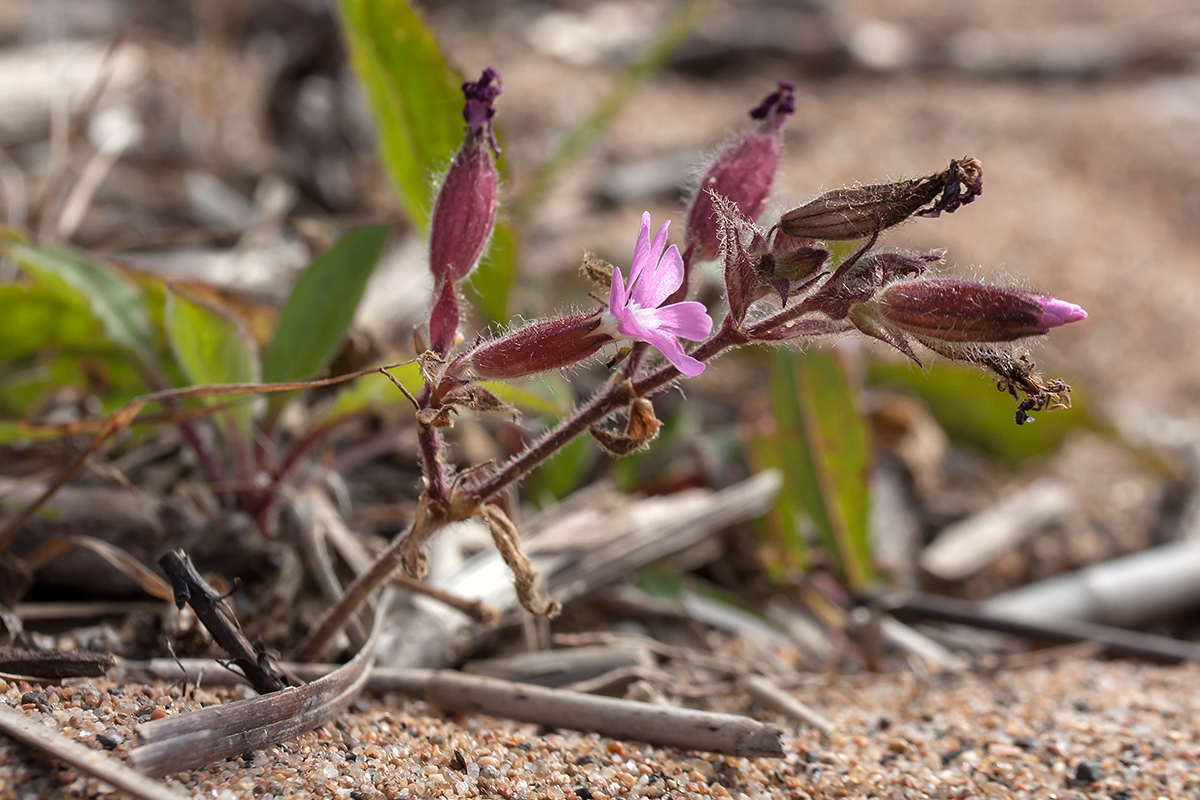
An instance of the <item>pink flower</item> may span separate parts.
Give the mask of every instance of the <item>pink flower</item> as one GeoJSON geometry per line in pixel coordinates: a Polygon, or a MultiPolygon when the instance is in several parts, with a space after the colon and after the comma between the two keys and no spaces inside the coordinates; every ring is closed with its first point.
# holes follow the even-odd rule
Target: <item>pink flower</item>
{"type": "Polygon", "coordinates": [[[652,243],[649,236],[650,216],[647,211],[643,215],[630,271],[628,291],[620,269],[614,269],[610,293],[608,313],[615,320],[616,330],[624,337],[646,342],[658,349],[684,376],[692,377],[704,371],[704,363],[685,354],[678,337],[699,342],[711,333],[713,322],[702,303],[691,301],[660,305],[681,286],[684,274],[683,261],[676,246],[672,245],[664,252],[670,220],[661,225],[652,243]]]}

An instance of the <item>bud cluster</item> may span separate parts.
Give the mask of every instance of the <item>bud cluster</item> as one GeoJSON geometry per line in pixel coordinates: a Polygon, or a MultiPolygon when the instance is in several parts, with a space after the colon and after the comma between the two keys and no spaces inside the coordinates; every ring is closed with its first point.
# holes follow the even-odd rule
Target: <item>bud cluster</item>
{"type": "Polygon", "coordinates": [[[430,268],[434,278],[434,300],[429,322],[431,343],[435,352],[445,356],[455,342],[460,317],[457,285],[469,276],[480,260],[493,230],[498,204],[498,176],[494,155],[498,152],[492,122],[495,111],[493,104],[501,89],[500,75],[493,69],[487,68],[478,81],[464,83],[462,87],[465,98],[463,116],[467,124],[464,141],[447,172],[436,198],[430,224],[430,268]]]}
{"type": "MultiPolygon", "coordinates": [[[[466,134],[438,194],[431,223],[430,265],[435,284],[429,327],[432,354],[442,365],[429,396],[438,403],[486,407],[475,381],[509,380],[573,367],[595,356],[607,345],[624,341],[651,346],[681,375],[694,376],[704,370],[703,359],[736,344],[755,342],[778,344],[855,331],[889,344],[916,361],[918,344],[946,356],[988,364],[1011,364],[1002,346],[1086,317],[1082,308],[1043,294],[939,277],[930,270],[943,256],[875,246],[882,232],[915,217],[936,217],[972,203],[983,192],[981,162],[970,157],[950,161],[946,169],[920,178],[832,190],[788,211],[770,228],[758,226],[780,161],[782,127],[795,108],[795,86],[784,80],[750,113],[760,127],[722,149],[705,173],[688,207],[682,251],[667,242],[669,221],[651,238],[650,214],[644,214],[628,272],[586,257],[586,274],[609,289],[607,306],[534,321],[497,336],[482,338],[452,358],[459,320],[458,284],[469,276],[481,256],[494,223],[497,203],[496,143],[491,123],[501,78],[489,68],[477,82],[464,84],[466,134]],[[712,339],[713,321],[703,304],[686,300],[689,269],[695,259],[722,259],[727,310],[720,330],[712,339]],[[836,259],[837,242],[861,242],[852,254],[836,259]],[[705,341],[701,359],[687,353],[683,341],[705,341]]],[[[639,370],[644,349],[628,369],[639,370]]]]}

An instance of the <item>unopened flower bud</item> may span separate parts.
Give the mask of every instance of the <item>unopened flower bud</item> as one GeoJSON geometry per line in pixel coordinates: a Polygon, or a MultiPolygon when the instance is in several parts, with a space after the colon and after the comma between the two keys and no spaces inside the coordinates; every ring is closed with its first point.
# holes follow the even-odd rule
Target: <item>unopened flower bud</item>
{"type": "Polygon", "coordinates": [[[756,220],[762,212],[768,199],[780,158],[782,125],[795,109],[795,85],[788,81],[780,80],[776,91],[767,96],[761,104],[750,112],[751,117],[763,121],[758,130],[742,138],[721,152],[700,181],[689,208],[685,231],[685,246],[695,246],[701,258],[716,258],[720,249],[719,224],[713,201],[713,194],[726,198],[732,202],[747,219],[756,220]]]}
{"type": "Polygon", "coordinates": [[[592,356],[604,345],[614,340],[612,335],[600,330],[601,316],[599,312],[573,314],[563,317],[536,321],[496,339],[481,343],[462,356],[461,364],[468,368],[473,377],[481,379],[512,379],[573,366],[592,356]]]}
{"type": "Polygon", "coordinates": [[[784,214],[777,227],[789,236],[838,241],[865,238],[901,223],[913,216],[937,216],[943,211],[950,213],[973,201],[982,191],[982,166],[973,158],[952,161],[947,169],[935,175],[887,184],[836,189],[784,214]]]}
{"type": "Polygon", "coordinates": [[[493,229],[497,208],[498,176],[493,154],[497,147],[491,121],[495,112],[493,101],[500,92],[500,75],[489,67],[477,82],[462,84],[466,102],[462,113],[467,123],[465,138],[448,171],[436,198],[430,225],[430,267],[436,281],[456,283],[466,278],[478,263],[493,229]]]}
{"type": "Polygon", "coordinates": [[[878,296],[878,312],[882,321],[887,325],[922,338],[953,343],[987,343],[1006,342],[1047,333],[1050,329],[1086,318],[1087,314],[1081,307],[1055,298],[1025,291],[950,279],[903,281],[891,284],[878,296]]]}
{"type": "Polygon", "coordinates": [[[448,281],[440,281],[435,288],[435,295],[429,321],[429,333],[431,350],[444,357],[455,344],[460,315],[458,294],[453,283],[448,281]]]}

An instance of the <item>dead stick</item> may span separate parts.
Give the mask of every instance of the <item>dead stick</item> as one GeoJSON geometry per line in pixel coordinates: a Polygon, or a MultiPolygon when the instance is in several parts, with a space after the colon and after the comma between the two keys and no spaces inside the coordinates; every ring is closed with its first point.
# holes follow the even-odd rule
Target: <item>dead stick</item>
{"type": "Polygon", "coordinates": [[[826,738],[833,732],[834,726],[830,721],[806,705],[802,703],[762,676],[754,675],[747,675],[741,681],[743,688],[757,701],[768,707],[818,730],[826,738]]]}
{"type": "Polygon", "coordinates": [[[614,738],[636,740],[655,745],[713,752],[746,757],[781,757],[783,753],[779,729],[744,716],[649,704],[622,699],[588,695],[438,669],[431,676],[424,696],[428,702],[444,710],[488,714],[552,727],[591,732],[614,738]]]}
{"type": "Polygon", "coordinates": [[[236,619],[223,600],[198,572],[184,551],[176,550],[164,554],[158,562],[171,581],[174,590],[176,607],[182,609],[185,603],[191,606],[197,617],[217,642],[230,656],[258,692],[263,695],[278,691],[286,686],[286,681],[275,671],[262,647],[253,645],[242,631],[236,619]]]}
{"type": "Polygon", "coordinates": [[[114,665],[114,658],[111,654],[97,652],[56,650],[42,651],[0,648],[0,672],[53,680],[72,677],[99,677],[114,665]]]}

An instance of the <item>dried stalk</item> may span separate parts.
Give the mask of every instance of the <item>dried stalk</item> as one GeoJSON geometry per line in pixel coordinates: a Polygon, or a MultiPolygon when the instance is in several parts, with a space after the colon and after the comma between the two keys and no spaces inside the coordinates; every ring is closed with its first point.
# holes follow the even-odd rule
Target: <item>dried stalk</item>
{"type": "Polygon", "coordinates": [[[44,679],[56,680],[72,677],[98,677],[104,675],[107,670],[113,666],[115,659],[111,654],[97,652],[54,650],[44,651],[0,648],[0,672],[44,679]]]}
{"type": "Polygon", "coordinates": [[[764,677],[757,675],[747,675],[742,680],[742,686],[752,698],[770,708],[819,731],[827,739],[834,730],[833,724],[817,712],[793,697],[764,677]]]}
{"type": "Polygon", "coordinates": [[[203,766],[213,761],[266,747],[304,733],[330,721],[355,700],[366,683],[374,657],[375,646],[393,594],[388,589],[382,595],[367,646],[345,665],[302,687],[289,687],[271,694],[207,708],[138,725],[136,730],[141,743],[129,756],[136,767],[151,775],[160,776],[203,766]]]}
{"type": "Polygon", "coordinates": [[[1174,663],[1184,661],[1200,661],[1200,644],[1077,620],[1032,620],[1003,614],[971,602],[932,595],[914,594],[883,599],[880,608],[898,619],[911,622],[926,621],[939,621],[1006,633],[1046,642],[1065,643],[1092,641],[1103,644],[1109,655],[1142,658],[1161,663],[1174,663]]]}
{"type": "Polygon", "coordinates": [[[217,644],[225,650],[260,694],[276,692],[284,688],[286,681],[273,667],[261,644],[252,644],[242,631],[240,625],[225,602],[197,571],[184,551],[176,550],[163,555],[158,563],[171,580],[174,589],[176,606],[182,610],[185,603],[190,605],[199,620],[212,635],[217,644]]]}

